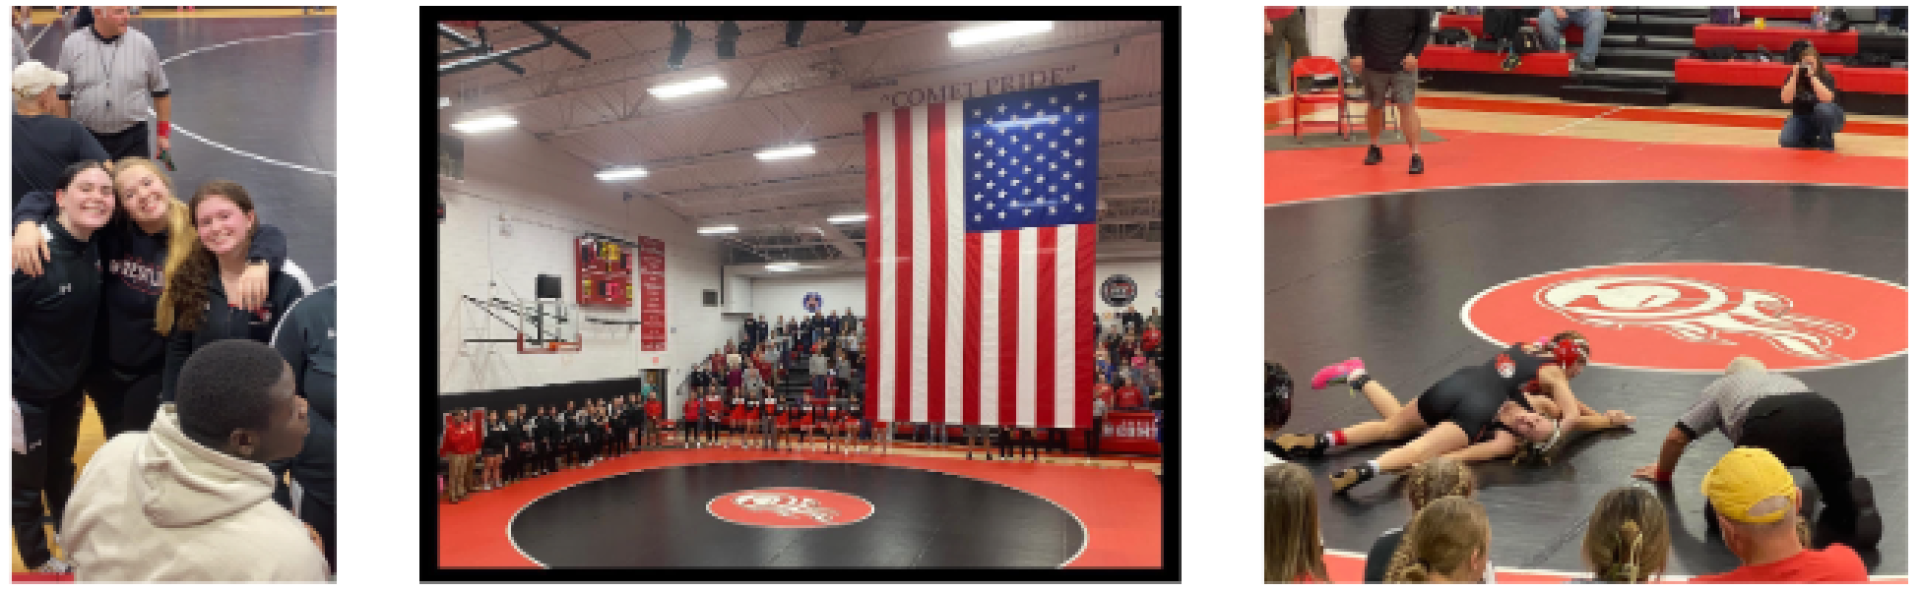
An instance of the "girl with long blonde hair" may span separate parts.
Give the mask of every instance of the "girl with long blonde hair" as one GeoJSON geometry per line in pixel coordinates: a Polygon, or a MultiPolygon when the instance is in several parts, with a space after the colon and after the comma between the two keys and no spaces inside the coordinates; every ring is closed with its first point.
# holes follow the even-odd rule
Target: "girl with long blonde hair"
{"type": "MultiPolygon", "coordinates": [[[[187,206],[175,197],[173,181],[156,162],[141,158],[124,158],[108,166],[118,206],[112,220],[95,235],[107,280],[103,284],[94,354],[82,384],[88,396],[92,398],[108,439],[121,432],[146,430],[159,405],[166,341],[156,326],[162,315],[159,302],[170,268],[166,264],[171,254],[191,251],[197,238],[187,206]]],[[[14,209],[13,261],[15,269],[31,277],[39,276],[49,255],[40,222],[54,208],[50,194],[34,193],[23,196],[14,209]]],[[[251,310],[266,300],[268,276],[282,266],[288,250],[283,232],[273,226],[263,226],[245,254],[249,263],[240,276],[237,300],[251,310]]]]}
{"type": "Polygon", "coordinates": [[[1265,581],[1272,583],[1330,582],[1325,563],[1312,475],[1298,464],[1283,463],[1266,466],[1265,471],[1265,581]]]}

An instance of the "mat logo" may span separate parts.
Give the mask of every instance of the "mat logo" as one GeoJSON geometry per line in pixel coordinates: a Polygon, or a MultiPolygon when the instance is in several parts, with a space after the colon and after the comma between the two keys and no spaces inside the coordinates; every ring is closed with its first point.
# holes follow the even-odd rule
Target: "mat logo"
{"type": "Polygon", "coordinates": [[[1832,351],[1834,339],[1851,339],[1857,330],[1844,323],[1793,313],[1794,301],[1779,293],[1762,289],[1731,288],[1714,283],[1673,276],[1641,275],[1618,275],[1580,278],[1547,286],[1535,293],[1539,303],[1575,322],[1601,328],[1644,328],[1662,331],[1684,342],[1720,345],[1734,345],[1725,337],[1736,335],[1760,338],[1784,353],[1809,359],[1843,361],[1847,358],[1832,351]]]}
{"type": "Polygon", "coordinates": [[[734,497],[734,504],[750,511],[772,513],[782,517],[793,518],[809,518],[822,523],[833,523],[838,515],[838,511],[820,505],[817,499],[801,497],[785,493],[760,492],[740,494],[734,497]]]}
{"type": "Polygon", "coordinates": [[[720,519],[742,525],[777,528],[815,528],[846,525],[861,521],[872,515],[874,511],[872,504],[856,496],[832,491],[804,488],[763,488],[733,492],[716,497],[707,504],[709,512],[720,519]]]}
{"type": "Polygon", "coordinates": [[[1569,329],[1582,330],[1593,345],[1594,365],[1703,373],[1719,373],[1734,356],[1752,356],[1777,370],[1808,370],[1857,364],[1905,354],[1906,288],[1861,276],[1809,268],[1739,263],[1650,263],[1581,268],[1526,277],[1489,288],[1466,302],[1461,318],[1471,331],[1500,347],[1569,329]]]}
{"type": "Polygon", "coordinates": [[[803,295],[803,308],[810,313],[818,313],[822,307],[823,299],[821,295],[817,292],[808,292],[803,295]]]}

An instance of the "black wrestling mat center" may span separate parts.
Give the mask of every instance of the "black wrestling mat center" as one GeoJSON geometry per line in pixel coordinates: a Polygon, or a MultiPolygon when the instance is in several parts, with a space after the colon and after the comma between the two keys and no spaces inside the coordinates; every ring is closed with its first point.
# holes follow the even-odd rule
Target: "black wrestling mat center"
{"type": "MultiPolygon", "coordinates": [[[[772,460],[696,464],[641,470],[577,484],[540,498],[520,510],[509,526],[509,536],[523,555],[547,567],[724,568],[757,567],[862,568],[936,567],[941,568],[1054,568],[1070,561],[1084,548],[1087,533],[1077,517],[1046,499],[1006,486],[951,474],[912,468],[851,463],[772,460]],[[849,523],[800,528],[744,524],[717,517],[716,498],[728,503],[739,493],[789,488],[814,489],[865,500],[872,512],[849,523]]],[[[803,525],[820,521],[800,513],[788,522],[803,525]]],[[[768,514],[765,522],[778,523],[778,515],[768,514]]]]}

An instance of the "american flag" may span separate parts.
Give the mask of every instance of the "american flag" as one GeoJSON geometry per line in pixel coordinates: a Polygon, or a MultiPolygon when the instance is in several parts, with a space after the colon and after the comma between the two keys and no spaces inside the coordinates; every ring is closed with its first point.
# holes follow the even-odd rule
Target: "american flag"
{"type": "Polygon", "coordinates": [[[1096,220],[1099,82],[1088,82],[866,114],[868,227],[867,242],[869,332],[866,412],[881,421],[1034,427],[1085,428],[1091,421],[1096,220]]]}

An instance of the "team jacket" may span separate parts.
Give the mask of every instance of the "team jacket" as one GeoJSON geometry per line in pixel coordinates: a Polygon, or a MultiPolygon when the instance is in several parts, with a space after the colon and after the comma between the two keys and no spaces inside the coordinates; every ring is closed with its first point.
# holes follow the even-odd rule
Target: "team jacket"
{"type": "Polygon", "coordinates": [[[242,310],[232,306],[221,282],[216,278],[209,280],[207,309],[200,325],[194,330],[175,329],[168,338],[161,397],[162,403],[170,403],[176,398],[175,389],[181,368],[195,350],[217,340],[243,338],[270,343],[274,328],[289,307],[311,289],[305,273],[289,260],[281,271],[269,273],[268,298],[261,310],[242,310]]]}
{"type": "Polygon", "coordinates": [[[330,470],[335,464],[337,432],[337,406],[336,289],[330,284],[295,302],[272,332],[270,343],[287,361],[296,381],[296,393],[307,399],[309,406],[309,432],[297,461],[305,465],[322,467],[330,470]]]}
{"type": "Polygon", "coordinates": [[[32,400],[49,399],[74,390],[92,357],[102,274],[97,244],[78,240],[50,216],[41,222],[42,231],[46,234],[51,258],[40,277],[28,277],[19,271],[13,272],[13,306],[12,367],[14,396],[32,400]]]}
{"type": "MultiPolygon", "coordinates": [[[[102,345],[97,348],[97,358],[124,370],[148,374],[159,369],[164,359],[166,338],[156,332],[154,319],[165,281],[163,271],[167,253],[169,232],[164,229],[156,234],[147,234],[121,210],[116,213],[107,225],[95,233],[92,241],[98,245],[105,277],[96,335],[102,345]]],[[[284,233],[276,227],[262,223],[250,243],[249,258],[267,261],[270,272],[281,270],[287,255],[287,243],[284,233]]],[[[53,193],[35,192],[24,196],[14,209],[13,224],[50,218],[55,211],[53,193]]]]}

